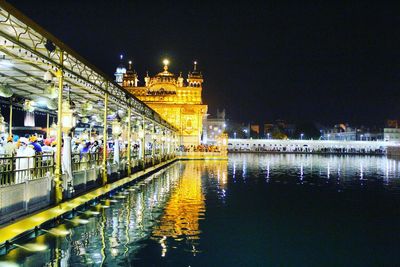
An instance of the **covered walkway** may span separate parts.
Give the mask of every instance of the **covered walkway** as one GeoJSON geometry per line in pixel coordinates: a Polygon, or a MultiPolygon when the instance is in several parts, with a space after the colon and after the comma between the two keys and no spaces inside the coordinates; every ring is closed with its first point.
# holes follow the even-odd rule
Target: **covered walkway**
{"type": "Polygon", "coordinates": [[[177,140],[176,129],[166,122],[153,110],[115,83],[108,76],[84,59],[54,36],[43,29],[4,1],[0,1],[0,102],[1,106],[0,127],[0,224],[20,216],[53,204],[57,204],[89,190],[130,175],[134,172],[173,158],[177,140]]]}

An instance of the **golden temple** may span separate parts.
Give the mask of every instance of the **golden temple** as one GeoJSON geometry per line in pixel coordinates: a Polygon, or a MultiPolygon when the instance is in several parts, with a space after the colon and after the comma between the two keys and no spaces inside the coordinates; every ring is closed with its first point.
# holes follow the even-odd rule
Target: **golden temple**
{"type": "Polygon", "coordinates": [[[138,86],[138,75],[132,68],[131,60],[126,71],[121,67],[121,71],[116,73],[116,81],[120,83],[125,89],[156,111],[165,120],[179,130],[181,145],[200,145],[204,118],[208,107],[202,101],[202,90],[203,76],[197,69],[197,62],[194,62],[194,66],[193,70],[189,72],[186,80],[182,77],[182,73],[177,77],[168,70],[169,62],[166,58],[164,62],[163,71],[151,78],[147,73],[144,78],[145,86],[138,86]]]}

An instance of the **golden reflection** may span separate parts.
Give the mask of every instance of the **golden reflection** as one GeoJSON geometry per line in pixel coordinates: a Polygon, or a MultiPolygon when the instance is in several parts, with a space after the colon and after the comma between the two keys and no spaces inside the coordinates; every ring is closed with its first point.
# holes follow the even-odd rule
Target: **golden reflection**
{"type": "Polygon", "coordinates": [[[101,247],[100,253],[101,255],[101,265],[102,267],[106,259],[106,243],[105,239],[106,235],[106,216],[105,211],[103,208],[102,213],[101,220],[99,225],[100,229],[101,247]]]}
{"type": "MultiPolygon", "coordinates": [[[[168,249],[166,240],[169,236],[177,240],[182,240],[182,236],[187,240],[199,240],[201,231],[199,224],[199,220],[204,219],[205,213],[205,193],[202,184],[202,177],[205,172],[212,174],[212,177],[218,182],[219,186],[225,188],[227,181],[227,161],[188,161],[181,165],[182,171],[180,179],[165,207],[164,213],[160,220],[160,224],[153,229],[153,236],[157,238],[162,248],[161,254],[164,258],[168,249]]],[[[197,252],[195,248],[196,244],[192,242],[191,247],[197,252]]]]}
{"type": "Polygon", "coordinates": [[[34,252],[39,252],[44,250],[47,249],[47,243],[48,237],[44,235],[37,236],[32,243],[30,243],[21,245],[17,245],[15,246],[21,249],[14,249],[10,251],[7,255],[7,261],[13,262],[17,262],[18,259],[27,255],[29,255],[34,252]]]}
{"type": "MultiPolygon", "coordinates": [[[[171,238],[185,246],[184,251],[188,251],[194,255],[200,252],[199,245],[201,229],[200,221],[205,215],[205,193],[206,184],[211,182],[218,191],[218,196],[223,198],[227,187],[227,161],[187,161],[179,163],[175,163],[163,171],[138,182],[128,190],[116,194],[113,196],[126,196],[126,199],[104,199],[87,211],[77,212],[81,215],[67,220],[67,223],[48,230],[46,235],[41,235],[28,243],[35,242],[35,246],[23,244],[19,248],[11,250],[5,257],[0,257],[0,262],[4,260],[18,262],[45,262],[54,266],[64,266],[71,258],[83,264],[105,266],[112,265],[116,262],[125,262],[126,257],[133,257],[143,247],[141,241],[147,240],[150,234],[159,243],[161,256],[166,258],[171,250],[171,238]],[[48,245],[51,249],[43,251],[44,245],[48,245]],[[31,250],[35,250],[42,254],[34,254],[31,250]]],[[[41,264],[31,266],[43,266],[41,264]]]]}
{"type": "Polygon", "coordinates": [[[204,214],[205,207],[204,198],[201,185],[201,170],[200,166],[195,166],[201,163],[195,161],[191,162],[187,162],[180,180],[176,189],[172,194],[165,208],[165,212],[161,219],[160,225],[155,228],[152,235],[159,237],[176,237],[184,235],[191,236],[195,236],[199,234],[199,217],[204,214]]]}

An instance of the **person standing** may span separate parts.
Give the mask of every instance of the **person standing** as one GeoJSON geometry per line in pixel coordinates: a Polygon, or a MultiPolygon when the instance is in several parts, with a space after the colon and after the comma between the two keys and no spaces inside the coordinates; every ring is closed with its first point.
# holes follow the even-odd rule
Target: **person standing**
{"type": "Polygon", "coordinates": [[[40,144],[38,142],[37,136],[33,135],[29,138],[30,143],[32,146],[36,153],[40,153],[42,152],[42,148],[40,144]]]}
{"type": "Polygon", "coordinates": [[[17,151],[16,156],[17,156],[16,163],[16,183],[21,183],[26,181],[27,180],[31,179],[32,175],[31,171],[32,171],[34,167],[34,163],[33,158],[35,155],[35,151],[32,145],[29,144],[29,140],[27,138],[23,137],[21,138],[20,139],[20,146],[17,151]]]}
{"type": "Polygon", "coordinates": [[[4,153],[6,157],[11,157],[15,155],[16,151],[16,144],[13,143],[13,139],[10,135],[7,139],[7,143],[4,146],[4,153]]]}

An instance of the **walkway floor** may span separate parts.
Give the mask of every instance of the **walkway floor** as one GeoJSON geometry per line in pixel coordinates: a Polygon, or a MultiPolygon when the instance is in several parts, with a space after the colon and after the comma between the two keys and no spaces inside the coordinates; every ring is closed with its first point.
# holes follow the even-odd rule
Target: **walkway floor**
{"type": "Polygon", "coordinates": [[[177,159],[173,159],[148,168],[144,171],[140,171],[131,175],[130,177],[127,177],[89,192],[85,194],[62,203],[58,205],[32,215],[30,215],[0,229],[0,244],[2,244],[13,239],[18,236],[26,232],[34,229],[42,224],[58,217],[76,208],[93,199],[103,195],[117,188],[138,178],[175,161],[177,159]]]}

